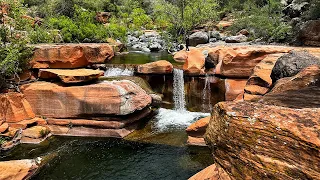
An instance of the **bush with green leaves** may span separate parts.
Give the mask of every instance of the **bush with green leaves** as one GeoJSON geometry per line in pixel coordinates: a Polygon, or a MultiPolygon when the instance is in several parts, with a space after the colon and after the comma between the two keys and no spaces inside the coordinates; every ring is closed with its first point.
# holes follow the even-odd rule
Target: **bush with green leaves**
{"type": "Polygon", "coordinates": [[[262,40],[270,42],[280,42],[289,41],[292,37],[292,27],[287,23],[283,21],[282,16],[282,6],[278,0],[268,2],[271,3],[261,7],[252,2],[245,5],[243,10],[235,14],[236,17],[238,17],[235,22],[231,27],[232,34],[236,34],[239,30],[246,29],[250,32],[250,39],[262,38],[262,40]]]}

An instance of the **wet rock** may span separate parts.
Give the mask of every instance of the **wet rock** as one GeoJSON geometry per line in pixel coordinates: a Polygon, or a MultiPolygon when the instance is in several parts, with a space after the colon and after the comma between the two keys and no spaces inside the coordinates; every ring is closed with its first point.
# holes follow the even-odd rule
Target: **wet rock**
{"type": "Polygon", "coordinates": [[[40,69],[39,72],[39,78],[48,80],[59,79],[64,83],[68,84],[92,81],[93,80],[97,80],[99,77],[104,75],[104,72],[99,70],[85,69],[66,70],[62,69],[40,69]]]}
{"type": "Polygon", "coordinates": [[[275,82],[279,79],[286,77],[290,77],[295,75],[303,69],[311,65],[320,65],[320,59],[306,52],[291,51],[289,54],[284,55],[279,58],[275,64],[274,68],[272,70],[271,77],[273,82],[275,82]]]}
{"type": "Polygon", "coordinates": [[[280,53],[278,54],[271,54],[269,55],[259,63],[256,65],[251,76],[249,78],[246,84],[245,89],[245,100],[259,100],[254,98],[253,97],[261,98],[259,97],[261,97],[269,91],[272,85],[272,80],[270,76],[273,68],[279,57],[280,57],[285,54],[280,53]],[[258,95],[256,96],[249,96],[251,95],[258,95]]]}
{"type": "Polygon", "coordinates": [[[120,81],[105,81],[100,83],[80,86],[73,86],[65,87],[57,84],[46,82],[39,82],[23,85],[21,89],[31,105],[35,113],[46,117],[59,118],[78,118],[82,116],[107,115],[126,115],[142,109],[149,105],[151,102],[151,97],[140,87],[131,81],[127,80],[120,81]]]}
{"type": "Polygon", "coordinates": [[[311,46],[315,46],[320,47],[320,20],[311,20],[309,21],[308,21],[301,26],[300,29],[298,37],[298,40],[302,42],[304,44],[302,45],[311,46]]]}
{"type": "Polygon", "coordinates": [[[320,146],[319,131],[320,123],[319,119],[320,111],[319,106],[316,108],[307,108],[299,109],[282,107],[249,102],[223,102],[217,104],[212,113],[212,117],[209,123],[205,137],[206,142],[211,148],[215,162],[220,165],[229,174],[232,179],[316,179],[320,176],[320,157],[319,150],[320,146]]]}
{"type": "Polygon", "coordinates": [[[225,171],[225,170],[218,165],[216,164],[214,164],[204,169],[188,179],[191,180],[231,180],[231,178],[229,176],[225,171]]]}
{"type": "Polygon", "coordinates": [[[189,37],[189,41],[190,45],[189,43],[190,46],[194,46],[194,47],[198,45],[199,44],[205,44],[209,42],[209,38],[207,33],[206,32],[198,31],[200,32],[196,32],[190,35],[189,37]]]}
{"type": "Polygon", "coordinates": [[[247,79],[226,79],[225,82],[225,90],[226,88],[225,99],[227,101],[232,101],[238,98],[238,96],[244,93],[244,89],[246,85],[247,81],[247,79]]]}
{"type": "Polygon", "coordinates": [[[32,58],[31,63],[32,68],[78,68],[85,67],[91,64],[98,63],[103,63],[111,59],[115,55],[112,48],[109,44],[105,44],[70,44],[54,45],[50,44],[38,45],[35,46],[35,50],[32,58]]]}
{"type": "Polygon", "coordinates": [[[204,72],[205,58],[205,56],[201,50],[194,48],[195,49],[190,49],[190,51],[187,51],[188,58],[186,60],[183,66],[183,69],[186,73],[191,74],[200,74],[204,72]]]}
{"type": "Polygon", "coordinates": [[[165,60],[159,60],[161,61],[157,61],[141,65],[140,64],[137,68],[137,72],[139,73],[148,74],[165,74],[172,73],[173,69],[173,65],[169,62],[165,60]]]}
{"type": "Polygon", "coordinates": [[[39,166],[38,167],[38,163],[34,160],[26,159],[24,160],[20,160],[4,161],[0,162],[0,179],[8,180],[10,179],[15,180],[30,179],[34,174],[37,170],[39,166]]]}
{"type": "Polygon", "coordinates": [[[156,52],[161,50],[162,48],[161,44],[158,43],[158,42],[154,42],[149,45],[149,49],[152,51],[156,51],[156,52]]]}
{"type": "Polygon", "coordinates": [[[8,123],[14,123],[22,121],[22,120],[31,119],[35,117],[35,115],[28,101],[26,100],[24,95],[20,93],[6,93],[4,94],[0,94],[0,120],[2,120],[8,123]]]}
{"type": "Polygon", "coordinates": [[[188,136],[187,143],[187,145],[192,146],[207,146],[203,137],[200,137],[188,136]]]}
{"type": "Polygon", "coordinates": [[[228,43],[237,43],[246,42],[248,38],[244,35],[240,34],[241,35],[234,36],[230,36],[225,39],[225,42],[228,43]]]}

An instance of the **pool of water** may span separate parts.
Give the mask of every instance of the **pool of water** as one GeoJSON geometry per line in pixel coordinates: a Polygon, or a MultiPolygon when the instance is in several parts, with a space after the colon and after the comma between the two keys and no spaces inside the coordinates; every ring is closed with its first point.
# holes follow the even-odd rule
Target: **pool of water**
{"type": "Polygon", "coordinates": [[[175,65],[177,64],[181,64],[174,61],[172,55],[165,51],[147,53],[139,51],[128,51],[130,52],[120,55],[118,55],[112,58],[113,59],[109,62],[107,63],[112,64],[143,64],[153,62],[159,60],[166,60],[170,62],[175,65]]]}
{"type": "Polygon", "coordinates": [[[52,137],[51,139],[40,146],[32,146],[22,145],[15,149],[11,154],[1,157],[1,160],[12,159],[13,155],[15,159],[24,158],[34,158],[41,155],[50,154],[56,154],[54,159],[48,162],[33,179],[59,180],[66,179],[108,179],[112,180],[127,179],[155,180],[159,179],[187,179],[199,171],[212,163],[211,157],[208,149],[204,148],[196,148],[181,146],[175,146],[160,144],[135,142],[117,139],[103,138],[81,138],[59,137],[52,137]]]}

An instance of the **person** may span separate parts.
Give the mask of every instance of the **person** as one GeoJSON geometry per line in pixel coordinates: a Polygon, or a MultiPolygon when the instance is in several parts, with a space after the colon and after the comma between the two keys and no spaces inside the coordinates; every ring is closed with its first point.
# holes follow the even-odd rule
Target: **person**
{"type": "Polygon", "coordinates": [[[186,51],[189,51],[189,35],[187,35],[185,40],[186,42],[186,51]]]}

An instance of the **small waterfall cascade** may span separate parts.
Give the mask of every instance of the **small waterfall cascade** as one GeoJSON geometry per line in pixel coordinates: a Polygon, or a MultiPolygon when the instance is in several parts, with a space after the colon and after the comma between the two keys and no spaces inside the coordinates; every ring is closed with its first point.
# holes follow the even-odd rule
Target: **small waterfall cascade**
{"type": "Polygon", "coordinates": [[[202,109],[204,110],[209,109],[211,113],[212,110],[211,97],[210,77],[208,74],[206,74],[205,79],[205,84],[202,94],[202,109]]]}
{"type": "Polygon", "coordinates": [[[156,120],[155,124],[155,128],[159,131],[167,131],[171,129],[184,129],[190,125],[195,121],[200,118],[205,117],[210,115],[209,113],[191,112],[187,111],[185,98],[184,83],[183,70],[175,69],[174,68],[173,75],[173,94],[174,108],[172,109],[159,108],[158,113],[155,118],[156,120]]]}
{"type": "Polygon", "coordinates": [[[186,111],[185,93],[184,88],[184,83],[183,70],[178,69],[174,69],[173,74],[173,96],[174,106],[174,110],[184,112],[182,111],[186,111]]]}
{"type": "Polygon", "coordinates": [[[115,67],[111,67],[113,68],[109,68],[105,71],[104,76],[107,77],[122,76],[132,76],[134,75],[134,71],[133,69],[129,69],[127,68],[123,69],[115,67]]]}

